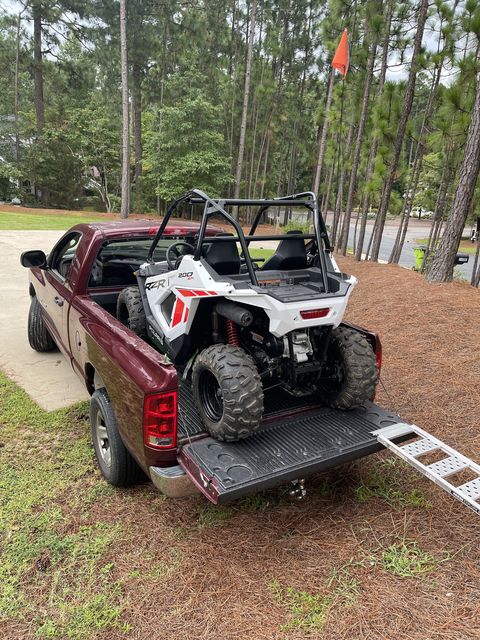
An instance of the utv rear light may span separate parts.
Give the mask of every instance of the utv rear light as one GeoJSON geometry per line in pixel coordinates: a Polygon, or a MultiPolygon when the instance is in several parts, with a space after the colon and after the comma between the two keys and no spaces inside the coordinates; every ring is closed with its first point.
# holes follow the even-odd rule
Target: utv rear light
{"type": "Polygon", "coordinates": [[[147,447],[155,449],[171,449],[176,447],[177,431],[177,391],[152,395],[146,397],[144,405],[144,415],[143,419],[144,431],[144,443],[147,447]]]}
{"type": "Polygon", "coordinates": [[[330,308],[321,308],[323,309],[319,309],[305,310],[300,312],[301,316],[304,320],[309,320],[319,318],[326,317],[330,311],[330,308]]]}

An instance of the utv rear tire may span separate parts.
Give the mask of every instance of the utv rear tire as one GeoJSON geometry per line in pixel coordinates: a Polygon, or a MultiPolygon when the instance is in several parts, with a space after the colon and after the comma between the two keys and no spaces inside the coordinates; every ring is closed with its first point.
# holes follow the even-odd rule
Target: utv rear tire
{"type": "Polygon", "coordinates": [[[140,292],[138,287],[129,287],[122,290],[117,301],[117,319],[123,324],[129,328],[141,338],[145,338],[147,334],[145,313],[140,292]]]}
{"type": "Polygon", "coordinates": [[[125,446],[120,435],[115,415],[106,390],[102,388],[96,390],[93,394],[90,401],[90,421],[92,442],[99,467],[104,478],[111,484],[115,486],[128,486],[136,483],[145,477],[142,471],[125,446]]]}
{"type": "Polygon", "coordinates": [[[222,441],[236,441],[248,437],[258,429],[263,413],[263,389],[258,371],[253,360],[243,349],[229,345],[219,344],[207,348],[197,356],[192,371],[193,395],[202,420],[211,436],[222,441]]]}
{"type": "Polygon", "coordinates": [[[321,376],[318,387],[322,400],[331,407],[344,410],[352,409],[362,405],[373,396],[377,384],[378,372],[375,355],[370,345],[364,336],[358,332],[344,327],[338,327],[332,331],[327,351],[326,372],[330,374],[321,376]]]}
{"type": "Polygon", "coordinates": [[[42,308],[36,296],[32,296],[28,319],[28,340],[31,347],[38,352],[48,352],[56,349],[56,345],[45,325],[42,314],[42,308]]]}

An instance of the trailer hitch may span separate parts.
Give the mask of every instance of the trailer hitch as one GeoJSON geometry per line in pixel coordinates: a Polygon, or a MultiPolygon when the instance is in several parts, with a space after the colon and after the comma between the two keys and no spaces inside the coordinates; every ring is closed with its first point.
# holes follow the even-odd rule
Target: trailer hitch
{"type": "Polygon", "coordinates": [[[304,499],[307,493],[305,486],[305,479],[296,479],[291,481],[292,487],[289,492],[289,496],[293,499],[298,501],[304,499]]]}

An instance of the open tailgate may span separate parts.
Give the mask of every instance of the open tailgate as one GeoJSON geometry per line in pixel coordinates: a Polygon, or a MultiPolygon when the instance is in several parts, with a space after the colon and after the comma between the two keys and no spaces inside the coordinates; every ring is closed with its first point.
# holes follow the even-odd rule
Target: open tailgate
{"type": "Polygon", "coordinates": [[[233,443],[224,443],[207,436],[185,444],[178,455],[179,463],[194,483],[212,502],[220,504],[294,480],[370,454],[383,448],[373,431],[401,422],[399,417],[384,410],[372,403],[367,403],[364,408],[346,412],[322,407],[303,413],[266,422],[256,434],[245,440],[233,443]]]}

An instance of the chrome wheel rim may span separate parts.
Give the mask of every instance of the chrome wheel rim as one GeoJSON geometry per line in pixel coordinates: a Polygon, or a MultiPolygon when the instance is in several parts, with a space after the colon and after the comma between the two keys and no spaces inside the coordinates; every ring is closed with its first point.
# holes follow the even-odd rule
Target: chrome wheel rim
{"type": "Polygon", "coordinates": [[[111,450],[107,430],[104,419],[100,411],[97,411],[95,422],[95,433],[98,447],[97,447],[102,460],[106,466],[111,467],[111,450]]]}

